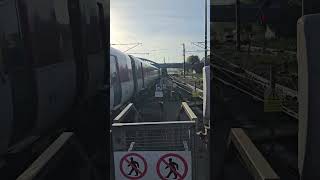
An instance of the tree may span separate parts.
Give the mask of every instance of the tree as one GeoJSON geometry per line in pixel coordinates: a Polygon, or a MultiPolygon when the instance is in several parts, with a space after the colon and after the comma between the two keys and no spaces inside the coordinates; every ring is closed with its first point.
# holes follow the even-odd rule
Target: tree
{"type": "Polygon", "coordinates": [[[195,55],[192,55],[187,58],[187,63],[191,64],[192,65],[199,63],[200,61],[199,57],[195,55]]]}
{"type": "Polygon", "coordinates": [[[193,66],[193,70],[198,74],[200,74],[202,71],[203,63],[198,63],[193,66]]]}
{"type": "Polygon", "coordinates": [[[200,62],[200,61],[199,57],[195,55],[192,55],[187,58],[187,63],[192,65],[190,66],[192,67],[191,70],[195,70],[196,72],[196,67],[200,62]]]}

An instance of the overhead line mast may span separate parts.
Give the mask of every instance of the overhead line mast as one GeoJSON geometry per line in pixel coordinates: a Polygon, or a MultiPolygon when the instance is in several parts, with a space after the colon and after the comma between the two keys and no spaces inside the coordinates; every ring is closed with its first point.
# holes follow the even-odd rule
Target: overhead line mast
{"type": "Polygon", "coordinates": [[[185,44],[184,43],[182,44],[183,48],[183,67],[184,71],[183,74],[185,79],[185,44]]]}

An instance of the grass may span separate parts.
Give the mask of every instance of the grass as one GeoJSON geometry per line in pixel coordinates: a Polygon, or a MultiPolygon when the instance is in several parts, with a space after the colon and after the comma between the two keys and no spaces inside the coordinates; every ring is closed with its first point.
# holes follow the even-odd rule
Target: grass
{"type": "Polygon", "coordinates": [[[236,64],[246,69],[259,72],[264,71],[268,71],[270,65],[274,65],[281,71],[284,66],[284,63],[288,62],[288,71],[291,73],[297,73],[297,61],[295,56],[289,55],[285,53],[278,54],[277,56],[268,54],[257,53],[253,53],[250,55],[247,54],[247,52],[235,52],[234,50],[230,49],[231,50],[225,49],[218,49],[220,50],[215,53],[219,54],[223,57],[231,62],[236,64]]]}

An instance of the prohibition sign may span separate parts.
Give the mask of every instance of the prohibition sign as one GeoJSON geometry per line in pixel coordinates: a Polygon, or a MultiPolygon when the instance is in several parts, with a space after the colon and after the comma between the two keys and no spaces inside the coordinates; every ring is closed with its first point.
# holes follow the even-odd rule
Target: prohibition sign
{"type": "Polygon", "coordinates": [[[168,179],[163,175],[161,174],[160,169],[160,164],[163,163],[170,168],[170,170],[174,172],[179,178],[179,180],[183,180],[186,176],[188,172],[188,165],[185,159],[179,155],[174,153],[169,153],[164,155],[158,160],[156,168],[158,176],[163,180],[164,180],[168,179]],[[169,157],[176,157],[176,158],[181,160],[184,166],[184,172],[181,174],[173,168],[170,165],[169,167],[169,162],[165,159],[169,157]]]}
{"type": "Polygon", "coordinates": [[[141,178],[146,174],[147,170],[147,163],[145,159],[140,155],[136,153],[129,153],[127,154],[121,158],[120,163],[120,167],[119,167],[122,174],[124,176],[129,179],[133,180],[141,178]],[[138,176],[134,176],[132,177],[127,174],[124,170],[123,168],[126,164],[123,163],[126,162],[128,164],[130,164],[130,160],[128,158],[129,156],[138,158],[139,160],[140,158],[144,165],[144,170],[142,171],[138,168],[133,165],[130,165],[134,170],[138,172],[138,176]]]}

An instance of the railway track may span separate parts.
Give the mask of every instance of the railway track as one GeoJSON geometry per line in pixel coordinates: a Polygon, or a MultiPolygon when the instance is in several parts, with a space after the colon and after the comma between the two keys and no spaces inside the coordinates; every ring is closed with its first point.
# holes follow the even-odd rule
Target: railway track
{"type": "MultiPolygon", "coordinates": [[[[294,128],[296,121],[280,122],[280,123],[275,120],[271,123],[274,123],[272,130],[266,128],[254,129],[260,126],[244,127],[245,131],[250,132],[248,138],[253,139],[253,142],[257,148],[268,161],[281,178],[288,179],[297,179],[297,169],[293,168],[295,164],[295,158],[296,156],[288,146],[291,146],[291,142],[285,140],[292,138],[296,132],[294,128]],[[262,132],[270,132],[277,132],[280,134],[270,136],[272,135],[266,133],[259,134],[262,132]],[[279,128],[286,125],[287,122],[293,127],[283,128],[279,128]],[[281,152],[277,150],[281,148],[281,152]],[[274,139],[267,139],[271,137],[274,139]]],[[[248,71],[244,70],[237,66],[232,64],[215,63],[210,67],[213,67],[213,77],[220,83],[229,86],[262,102],[264,101],[264,91],[268,86],[269,81],[248,71]]],[[[194,87],[183,82],[183,79],[172,76],[168,77],[182,90],[190,94],[194,91],[194,87]]],[[[283,104],[282,111],[295,119],[298,115],[289,107],[284,105],[283,104]]],[[[297,97],[291,89],[287,89],[283,86],[277,85],[278,91],[283,89],[284,93],[290,96],[297,97]]],[[[257,124],[262,123],[257,121],[257,124]]]]}
{"type": "MultiPolygon", "coordinates": [[[[212,56],[216,59],[213,62],[213,70],[214,74],[213,77],[220,82],[226,85],[231,86],[236,89],[260,101],[264,102],[264,93],[270,85],[270,81],[254,73],[244,69],[234,64],[229,62],[223,58],[213,53],[212,52],[212,56]]],[[[297,99],[298,95],[297,91],[291,89],[280,84],[276,84],[276,92],[282,101],[282,111],[295,119],[298,119],[298,101],[297,99]]]]}
{"type": "MultiPolygon", "coordinates": [[[[188,93],[188,94],[192,94],[193,90],[194,92],[194,87],[191,85],[187,83],[182,82],[181,80],[173,76],[169,75],[169,77],[171,80],[171,81],[175,83],[178,87],[179,88],[188,93]]],[[[202,100],[203,100],[203,99],[202,95],[203,91],[202,89],[196,88],[196,91],[200,93],[199,97],[198,98],[202,100]]]]}
{"type": "MultiPolygon", "coordinates": [[[[263,122],[261,119],[253,122],[254,126],[250,127],[243,126],[243,129],[248,133],[248,137],[252,140],[255,145],[278,175],[279,175],[280,179],[291,179],[296,180],[299,176],[298,170],[296,166],[297,162],[297,153],[295,148],[297,145],[296,132],[297,134],[297,127],[298,111],[297,91],[291,89],[280,84],[276,84],[276,92],[282,100],[282,110],[283,114],[276,118],[273,118],[268,121],[263,122]],[[264,131],[273,133],[270,134],[265,134],[257,135],[264,131]],[[275,136],[274,132],[278,132],[279,134],[275,136]],[[266,127],[264,123],[268,124],[266,127]],[[274,139],[267,139],[271,137],[274,139]]],[[[216,83],[222,84],[222,86],[227,86],[253,98],[260,102],[264,102],[264,94],[266,90],[270,85],[270,81],[256,74],[231,63],[220,57],[213,56],[214,60],[211,65],[213,77],[216,83]]]]}
{"type": "MultiPolygon", "coordinates": [[[[278,55],[280,53],[285,53],[291,55],[296,56],[296,51],[290,50],[280,49],[270,48],[266,48],[268,47],[264,48],[259,46],[251,45],[251,51],[256,51],[260,52],[264,50],[264,51],[272,54],[273,55],[278,55]]],[[[246,50],[247,50],[248,46],[249,45],[241,45],[241,49],[246,50]]],[[[229,48],[233,48],[233,46],[224,45],[220,45],[220,47],[229,48]]]]}

